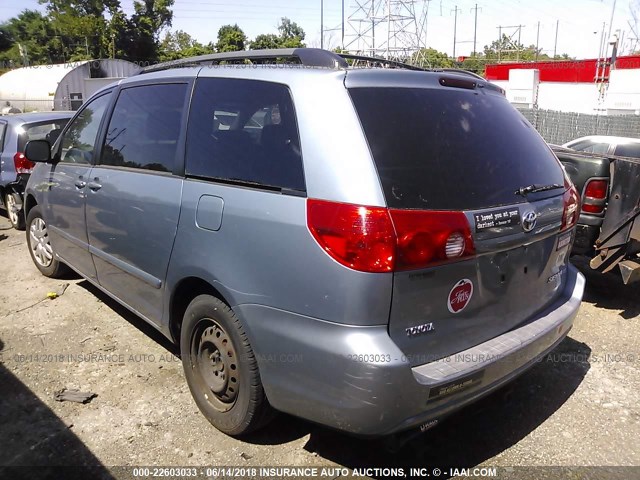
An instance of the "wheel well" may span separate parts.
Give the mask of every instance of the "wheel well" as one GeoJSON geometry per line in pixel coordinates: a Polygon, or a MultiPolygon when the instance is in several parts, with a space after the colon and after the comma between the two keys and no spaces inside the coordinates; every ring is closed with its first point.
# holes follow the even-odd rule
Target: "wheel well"
{"type": "Polygon", "coordinates": [[[220,293],[209,282],[197,277],[187,277],[179,282],[173,292],[171,299],[170,312],[170,332],[175,344],[180,346],[180,334],[181,326],[186,309],[193,299],[199,295],[206,294],[212,295],[228,305],[228,303],[220,293]]]}
{"type": "Polygon", "coordinates": [[[37,203],[33,195],[27,195],[24,202],[24,214],[25,220],[28,215],[30,210],[35,206],[37,205],[37,203]]]}

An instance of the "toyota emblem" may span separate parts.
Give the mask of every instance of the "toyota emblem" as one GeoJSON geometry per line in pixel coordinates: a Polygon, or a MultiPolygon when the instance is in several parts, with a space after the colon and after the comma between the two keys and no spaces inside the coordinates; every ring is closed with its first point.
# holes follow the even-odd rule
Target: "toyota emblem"
{"type": "Polygon", "coordinates": [[[529,232],[533,230],[535,228],[537,220],[538,215],[534,212],[533,211],[529,211],[524,214],[522,220],[522,225],[523,229],[525,232],[529,232]]]}

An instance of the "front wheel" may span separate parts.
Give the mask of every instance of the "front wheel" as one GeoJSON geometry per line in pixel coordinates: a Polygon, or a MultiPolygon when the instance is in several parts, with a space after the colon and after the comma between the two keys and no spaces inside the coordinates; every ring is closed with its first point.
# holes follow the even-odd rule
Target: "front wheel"
{"type": "Polygon", "coordinates": [[[27,243],[31,257],[35,265],[43,275],[52,278],[59,278],[67,272],[67,267],[63,263],[56,259],[53,249],[50,242],[47,226],[43,218],[40,206],[35,206],[30,211],[27,217],[26,225],[27,229],[27,243]]]}
{"type": "Polygon", "coordinates": [[[197,405],[206,418],[217,428],[228,435],[237,436],[251,432],[264,425],[271,417],[272,410],[266,398],[262,385],[255,356],[240,321],[226,304],[211,295],[200,295],[190,303],[185,313],[182,326],[180,344],[182,361],[188,385],[197,405]]]}
{"type": "Polygon", "coordinates": [[[22,203],[20,200],[19,194],[9,189],[5,194],[4,202],[8,217],[13,227],[18,230],[25,230],[25,224],[24,213],[22,207],[22,203]]]}

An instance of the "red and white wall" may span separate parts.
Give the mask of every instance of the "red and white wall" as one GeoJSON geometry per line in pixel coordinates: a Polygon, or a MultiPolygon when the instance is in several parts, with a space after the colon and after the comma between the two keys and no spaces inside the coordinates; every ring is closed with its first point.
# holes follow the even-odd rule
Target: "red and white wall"
{"type": "Polygon", "coordinates": [[[631,114],[640,115],[640,55],[617,58],[614,70],[607,67],[603,76],[609,80],[604,84],[595,82],[597,59],[545,62],[513,63],[487,64],[485,77],[505,89],[510,102],[519,107],[532,107],[536,105],[541,109],[592,114],[596,113],[614,115],[631,114]]]}

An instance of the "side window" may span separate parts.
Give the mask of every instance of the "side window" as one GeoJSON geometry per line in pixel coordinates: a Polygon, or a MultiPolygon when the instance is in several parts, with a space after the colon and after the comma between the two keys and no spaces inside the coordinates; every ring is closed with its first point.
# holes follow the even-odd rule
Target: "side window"
{"type": "Polygon", "coordinates": [[[305,187],[299,137],[295,113],[289,90],[285,85],[261,81],[234,79],[218,79],[204,78],[197,81],[190,114],[186,154],[186,174],[191,176],[245,182],[270,187],[276,187],[304,191],[305,187]]]}
{"type": "Polygon", "coordinates": [[[630,157],[640,158],[640,143],[631,143],[627,144],[623,144],[617,145],[615,151],[615,155],[630,157]]]}
{"type": "Polygon", "coordinates": [[[61,119],[55,120],[22,125],[22,132],[18,137],[18,151],[23,152],[27,142],[33,140],[48,140],[51,146],[54,144],[57,137],[68,121],[68,119],[61,119]]]}
{"type": "Polygon", "coordinates": [[[142,169],[164,172],[171,172],[174,166],[188,84],[161,84],[127,88],[121,91],[108,127],[100,165],[104,165],[142,169]]]}
{"type": "Polygon", "coordinates": [[[66,131],[62,140],[60,154],[61,162],[83,164],[88,165],[93,164],[93,152],[97,135],[102,117],[108,105],[111,93],[99,97],[86,104],[85,108],[81,112],[72,122],[66,131]]]}
{"type": "Polygon", "coordinates": [[[596,143],[590,140],[580,142],[570,147],[576,151],[580,151],[588,153],[600,154],[604,154],[608,153],[609,147],[609,143],[596,143]]]}
{"type": "Polygon", "coordinates": [[[6,123],[2,122],[0,122],[0,152],[2,152],[4,147],[4,140],[6,128],[6,123]]]}

